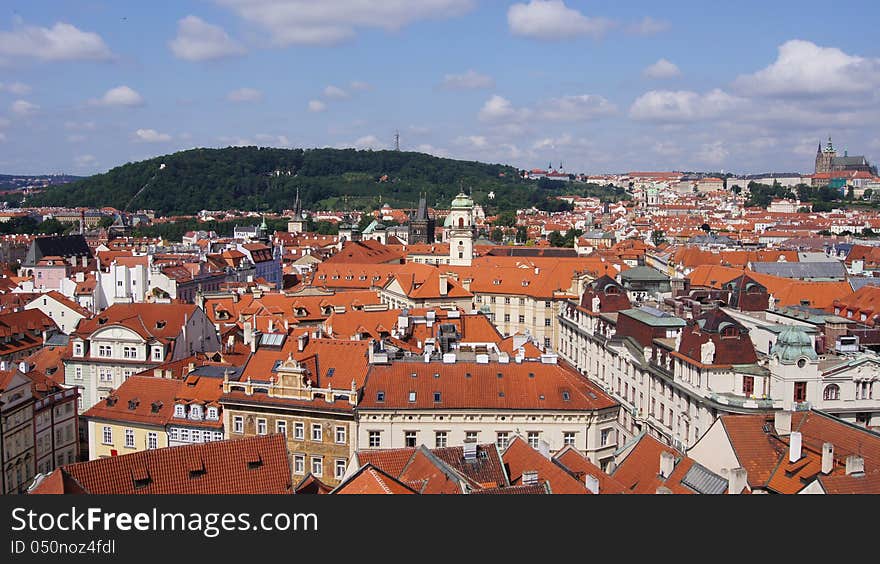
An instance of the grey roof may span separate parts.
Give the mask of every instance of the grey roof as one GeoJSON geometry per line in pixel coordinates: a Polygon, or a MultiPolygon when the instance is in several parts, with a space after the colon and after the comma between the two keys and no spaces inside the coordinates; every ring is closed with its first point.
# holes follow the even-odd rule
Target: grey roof
{"type": "Polygon", "coordinates": [[[44,346],[59,346],[66,347],[69,342],[69,336],[65,334],[61,333],[55,333],[48,337],[48,338],[44,344],[44,346]]]}
{"type": "Polygon", "coordinates": [[[755,262],[751,264],[752,270],[758,273],[793,279],[846,279],[846,269],[843,263],[838,261],[832,262],[755,262]]]}
{"type": "Polygon", "coordinates": [[[630,281],[634,280],[645,281],[669,281],[670,277],[651,267],[645,266],[638,266],[628,269],[620,274],[621,280],[625,280],[630,281]]]}
{"type": "Polygon", "coordinates": [[[192,373],[201,376],[216,378],[223,378],[224,374],[228,372],[230,379],[236,379],[244,367],[219,366],[217,365],[205,365],[196,368],[192,373]]]}
{"type": "Polygon", "coordinates": [[[865,286],[880,286],[880,278],[874,277],[852,277],[848,280],[854,292],[865,286]]]}
{"type": "Polygon", "coordinates": [[[650,307],[639,308],[619,311],[620,313],[651,326],[658,327],[685,327],[686,321],[680,318],[650,307]]]}
{"type": "Polygon", "coordinates": [[[27,255],[23,264],[30,266],[34,265],[45,256],[60,256],[65,258],[72,257],[92,257],[92,253],[83,235],[76,235],[39,237],[33,240],[29,248],[27,255]]]}
{"type": "Polygon", "coordinates": [[[689,239],[687,243],[690,245],[713,244],[720,244],[734,246],[738,245],[738,242],[726,235],[720,236],[714,233],[711,233],[707,235],[697,235],[689,239]]]}
{"type": "Polygon", "coordinates": [[[728,480],[714,473],[698,463],[695,462],[682,479],[681,483],[689,487],[698,493],[712,495],[722,494],[726,492],[728,488],[728,480]]]}
{"type": "Polygon", "coordinates": [[[823,252],[798,252],[798,258],[799,262],[840,262],[837,258],[829,256],[823,252]]]}
{"type": "Polygon", "coordinates": [[[863,166],[868,164],[867,159],[863,156],[845,156],[841,157],[833,157],[831,163],[834,166],[863,166]]]}

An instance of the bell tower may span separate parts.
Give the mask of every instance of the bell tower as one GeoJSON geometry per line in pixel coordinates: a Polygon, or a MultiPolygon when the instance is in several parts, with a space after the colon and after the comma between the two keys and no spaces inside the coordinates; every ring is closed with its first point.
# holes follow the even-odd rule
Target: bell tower
{"type": "Polygon", "coordinates": [[[449,252],[449,264],[457,266],[471,266],[473,257],[474,221],[473,213],[474,203],[472,199],[462,191],[452,202],[450,214],[446,217],[445,227],[449,232],[448,240],[450,245],[449,252]]]}

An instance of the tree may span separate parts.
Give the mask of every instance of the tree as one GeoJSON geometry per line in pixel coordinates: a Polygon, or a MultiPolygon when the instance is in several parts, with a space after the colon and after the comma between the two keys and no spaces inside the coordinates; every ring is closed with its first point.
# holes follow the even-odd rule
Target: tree
{"type": "Polygon", "coordinates": [[[877,234],[869,227],[867,227],[862,230],[861,234],[862,236],[871,238],[876,236],[877,234]]]}
{"type": "Polygon", "coordinates": [[[869,200],[871,199],[873,194],[873,190],[869,188],[865,190],[864,189],[863,198],[864,199],[869,200]]]}
{"type": "Polygon", "coordinates": [[[528,239],[528,234],[527,230],[525,226],[517,226],[515,240],[518,243],[526,243],[528,239]]]}
{"type": "Polygon", "coordinates": [[[511,211],[507,211],[499,213],[494,225],[508,227],[512,227],[516,225],[517,218],[515,212],[511,211]]]}
{"type": "Polygon", "coordinates": [[[565,247],[565,237],[558,231],[552,231],[548,237],[548,241],[552,247],[565,247]]]}
{"type": "Polygon", "coordinates": [[[665,234],[663,230],[654,229],[651,234],[651,240],[655,246],[659,246],[666,242],[665,234]]]}
{"type": "Polygon", "coordinates": [[[115,219],[113,216],[102,216],[97,223],[97,227],[104,229],[108,228],[114,223],[115,219]]]}
{"type": "Polygon", "coordinates": [[[733,185],[731,188],[731,192],[732,192],[736,195],[737,195],[741,194],[742,190],[742,188],[738,185],[733,185]]]}
{"type": "Polygon", "coordinates": [[[701,225],[700,229],[708,234],[711,230],[711,228],[709,224],[707,223],[705,223],[701,225]]]}
{"type": "Polygon", "coordinates": [[[490,239],[495,242],[499,243],[503,241],[504,237],[504,231],[499,227],[495,227],[491,232],[490,239]]]}

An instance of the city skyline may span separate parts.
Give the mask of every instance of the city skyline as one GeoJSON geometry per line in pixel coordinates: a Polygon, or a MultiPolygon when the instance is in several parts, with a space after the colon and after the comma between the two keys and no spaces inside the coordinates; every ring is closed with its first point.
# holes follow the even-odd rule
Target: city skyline
{"type": "Polygon", "coordinates": [[[861,1],[835,11],[814,2],[743,3],[702,12],[686,1],[660,7],[648,2],[521,1],[429,0],[416,9],[406,2],[369,3],[339,0],[326,10],[301,1],[218,0],[130,6],[97,1],[75,6],[53,1],[14,6],[0,23],[0,172],[12,174],[94,174],[128,162],[190,148],[247,145],[301,148],[318,147],[393,148],[395,131],[400,130],[402,150],[530,168],[562,163],[572,172],[607,173],[634,170],[723,170],[746,174],[773,171],[812,171],[817,143],[831,135],[839,148],[875,161],[880,145],[876,89],[880,82],[880,55],[868,32],[877,6],[861,1]]]}

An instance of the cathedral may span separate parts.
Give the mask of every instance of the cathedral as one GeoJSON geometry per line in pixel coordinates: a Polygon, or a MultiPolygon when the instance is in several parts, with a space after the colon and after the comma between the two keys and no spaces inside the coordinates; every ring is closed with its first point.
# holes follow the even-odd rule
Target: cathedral
{"type": "Polygon", "coordinates": [[[824,150],[820,142],[817,152],[815,164],[815,174],[844,171],[864,171],[876,176],[877,174],[877,168],[871,165],[864,156],[849,156],[845,150],[844,156],[837,156],[837,152],[834,148],[830,136],[824,150]]]}

